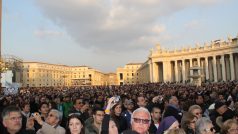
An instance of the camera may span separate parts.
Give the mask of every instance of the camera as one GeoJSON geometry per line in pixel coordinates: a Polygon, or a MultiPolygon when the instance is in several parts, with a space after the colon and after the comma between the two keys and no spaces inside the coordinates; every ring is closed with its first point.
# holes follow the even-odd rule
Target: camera
{"type": "Polygon", "coordinates": [[[35,116],[39,114],[40,113],[34,112],[36,113],[32,113],[31,116],[35,117],[35,116]]]}
{"type": "Polygon", "coordinates": [[[118,103],[120,100],[120,96],[115,96],[115,98],[113,102],[114,103],[118,103]]]}

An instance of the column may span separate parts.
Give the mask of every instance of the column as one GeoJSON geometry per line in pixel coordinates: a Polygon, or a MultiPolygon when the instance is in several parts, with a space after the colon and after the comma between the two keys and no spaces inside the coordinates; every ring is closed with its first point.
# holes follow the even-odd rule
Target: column
{"type": "MultiPolygon", "coordinates": [[[[197,63],[198,67],[202,67],[200,65],[200,58],[197,58],[197,63]]],[[[198,73],[198,75],[201,75],[201,70],[199,68],[198,73]]]]}
{"type": "MultiPolygon", "coordinates": [[[[189,60],[190,66],[190,76],[194,75],[193,74],[193,70],[191,69],[193,66],[192,59],[189,60]]],[[[191,83],[193,79],[191,78],[193,77],[190,77],[190,81],[191,83]]]]}
{"type": "Polygon", "coordinates": [[[183,79],[183,83],[185,83],[185,59],[183,59],[182,62],[182,73],[183,79]]]}
{"type": "Polygon", "coordinates": [[[208,64],[208,57],[205,57],[205,65],[206,73],[205,71],[206,75],[205,73],[206,79],[207,81],[209,79],[209,75],[208,64]]]}
{"type": "Polygon", "coordinates": [[[216,56],[213,56],[213,69],[214,73],[213,71],[214,77],[214,82],[217,82],[217,71],[216,60],[216,56]]]}
{"type": "Polygon", "coordinates": [[[231,76],[231,80],[235,80],[235,75],[234,66],[233,53],[231,53],[230,56],[230,70],[231,76]]]}
{"type": "Polygon", "coordinates": [[[149,64],[150,74],[150,82],[154,83],[153,82],[153,64],[151,60],[149,64]]]}
{"type": "Polygon", "coordinates": [[[178,73],[177,60],[175,60],[175,81],[178,82],[178,73]]]}
{"type": "Polygon", "coordinates": [[[152,62],[152,78],[153,82],[156,82],[155,77],[156,74],[154,73],[156,73],[155,68],[155,64],[156,63],[152,62]]]}
{"type": "Polygon", "coordinates": [[[225,66],[225,62],[224,55],[221,55],[221,59],[222,69],[222,80],[225,81],[226,81],[226,73],[225,68],[226,70],[225,66]]]}

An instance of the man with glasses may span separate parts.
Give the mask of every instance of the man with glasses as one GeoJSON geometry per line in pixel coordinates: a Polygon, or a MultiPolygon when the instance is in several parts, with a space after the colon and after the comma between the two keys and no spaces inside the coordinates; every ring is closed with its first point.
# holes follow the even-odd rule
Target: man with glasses
{"type": "Polygon", "coordinates": [[[41,126],[42,124],[42,128],[37,131],[37,134],[65,134],[65,129],[59,125],[61,120],[62,120],[63,114],[59,111],[55,109],[51,109],[51,111],[49,112],[45,122],[43,122],[39,114],[34,114],[34,117],[41,126]]]}
{"type": "Polygon", "coordinates": [[[22,127],[22,118],[21,111],[18,107],[14,106],[9,106],[5,108],[4,109],[2,113],[2,123],[4,127],[3,131],[1,130],[0,134],[29,134],[34,133],[34,130],[32,130],[33,126],[33,124],[29,124],[27,121],[26,126],[29,130],[26,130],[26,128],[22,127]]]}
{"type": "MultiPolygon", "coordinates": [[[[146,134],[150,133],[148,131],[151,121],[151,118],[150,113],[146,108],[142,107],[139,107],[141,108],[137,108],[132,114],[131,121],[131,129],[136,132],[140,134],[146,134]]],[[[123,133],[125,133],[124,131],[123,133]]]]}
{"type": "Polygon", "coordinates": [[[83,106],[83,99],[79,98],[75,98],[77,99],[74,99],[73,103],[73,107],[72,108],[69,112],[69,115],[73,113],[75,114],[75,113],[79,115],[81,115],[82,114],[81,109],[83,106]]]}

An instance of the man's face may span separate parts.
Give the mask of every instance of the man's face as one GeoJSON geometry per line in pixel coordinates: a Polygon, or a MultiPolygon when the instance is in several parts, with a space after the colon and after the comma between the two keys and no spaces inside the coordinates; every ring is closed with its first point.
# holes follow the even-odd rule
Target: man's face
{"type": "Polygon", "coordinates": [[[224,105],[222,106],[216,110],[218,113],[222,115],[222,114],[226,112],[227,108],[227,107],[228,106],[224,105]]]}
{"type": "Polygon", "coordinates": [[[127,109],[129,110],[133,110],[134,109],[134,105],[135,104],[131,103],[127,105],[127,109]]]}
{"type": "Polygon", "coordinates": [[[177,97],[173,96],[171,97],[173,98],[171,98],[169,103],[173,105],[178,106],[179,101],[178,101],[177,97]]]}
{"type": "Polygon", "coordinates": [[[138,100],[137,105],[140,107],[145,107],[146,105],[146,99],[143,97],[141,96],[136,99],[138,100]]]}
{"type": "Polygon", "coordinates": [[[30,105],[28,104],[26,104],[23,109],[23,110],[25,113],[29,113],[30,111],[30,105]]]}
{"type": "Polygon", "coordinates": [[[159,121],[159,120],[161,117],[161,110],[158,108],[153,108],[153,110],[151,114],[153,120],[159,121]]]}
{"type": "Polygon", "coordinates": [[[78,110],[80,110],[82,108],[83,104],[81,99],[77,99],[76,102],[77,103],[73,106],[78,110]]]}
{"type": "Polygon", "coordinates": [[[196,100],[197,105],[198,104],[202,104],[204,101],[203,97],[202,96],[198,96],[196,100]]]}
{"type": "Polygon", "coordinates": [[[9,132],[17,132],[21,129],[22,125],[22,117],[20,112],[10,112],[8,116],[4,119],[3,120],[3,124],[7,129],[9,132]]]}
{"type": "Polygon", "coordinates": [[[93,115],[94,121],[96,124],[102,124],[102,121],[104,117],[104,111],[97,111],[95,115],[93,115]]]}
{"type": "Polygon", "coordinates": [[[52,126],[57,125],[59,121],[58,116],[57,118],[57,113],[55,112],[50,111],[46,119],[46,123],[47,123],[52,126]]]}
{"type": "Polygon", "coordinates": [[[139,133],[140,134],[145,134],[148,130],[150,125],[150,121],[149,118],[150,120],[150,115],[147,113],[143,111],[138,112],[134,113],[134,116],[132,118],[132,122],[131,127],[132,125],[132,130],[133,130],[139,133]]]}

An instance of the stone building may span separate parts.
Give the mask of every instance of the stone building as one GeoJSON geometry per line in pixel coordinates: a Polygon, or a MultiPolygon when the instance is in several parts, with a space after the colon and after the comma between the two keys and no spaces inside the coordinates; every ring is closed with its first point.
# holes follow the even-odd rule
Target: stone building
{"type": "Polygon", "coordinates": [[[139,68],[140,68],[142,64],[140,63],[131,63],[127,64],[123,67],[121,67],[117,68],[117,80],[118,84],[117,82],[118,85],[133,84],[138,84],[139,82],[139,73],[137,72],[139,68]]]}
{"type": "Polygon", "coordinates": [[[70,66],[62,65],[52,64],[37,62],[24,62],[23,65],[23,87],[40,87],[61,86],[79,86],[100,85],[105,85],[105,74],[95,69],[93,69],[87,66],[70,66]]]}
{"type": "Polygon", "coordinates": [[[238,80],[238,37],[234,38],[230,38],[229,37],[227,41],[221,40],[210,41],[212,42],[210,44],[206,43],[202,46],[198,44],[193,48],[184,48],[177,50],[170,51],[162,49],[160,45],[157,45],[155,50],[151,50],[148,60],[144,63],[142,65],[138,70],[139,75],[140,79],[140,83],[153,82],[168,82],[166,81],[175,82],[182,82],[191,81],[190,77],[193,73],[190,68],[197,66],[202,68],[198,71],[202,76],[202,82],[208,81],[213,82],[225,81],[232,80],[238,80]]]}

